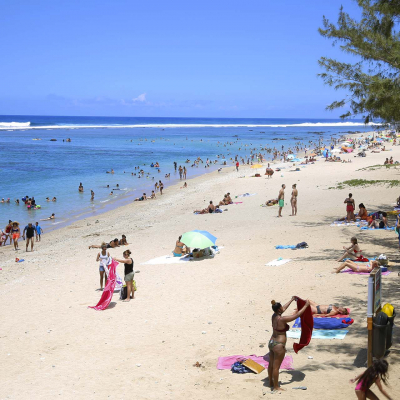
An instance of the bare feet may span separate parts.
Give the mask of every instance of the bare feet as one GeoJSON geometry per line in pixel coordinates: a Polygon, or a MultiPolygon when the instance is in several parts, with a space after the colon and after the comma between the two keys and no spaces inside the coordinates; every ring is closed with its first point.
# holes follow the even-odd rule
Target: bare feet
{"type": "Polygon", "coordinates": [[[123,302],[129,302],[130,300],[131,299],[127,299],[123,300],[123,302]]]}
{"type": "Polygon", "coordinates": [[[273,393],[275,393],[281,391],[285,391],[287,390],[280,387],[276,388],[273,388],[272,394],[273,393]]]}

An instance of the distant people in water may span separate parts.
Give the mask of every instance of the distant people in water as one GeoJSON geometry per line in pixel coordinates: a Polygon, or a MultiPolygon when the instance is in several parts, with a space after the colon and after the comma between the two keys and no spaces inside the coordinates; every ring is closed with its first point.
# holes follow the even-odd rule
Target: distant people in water
{"type": "Polygon", "coordinates": [[[82,181],[79,185],[79,189],[78,187],[79,192],[84,192],[84,187],[83,189],[82,181]]]}
{"type": "Polygon", "coordinates": [[[45,219],[41,219],[41,221],[43,221],[55,219],[55,213],[51,213],[53,214],[49,217],[45,219]]]}

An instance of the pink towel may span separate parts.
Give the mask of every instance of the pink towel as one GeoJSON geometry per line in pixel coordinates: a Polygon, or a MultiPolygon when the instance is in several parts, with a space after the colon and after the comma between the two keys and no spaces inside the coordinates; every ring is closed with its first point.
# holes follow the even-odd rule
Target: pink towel
{"type": "Polygon", "coordinates": [[[322,315],[324,316],[314,316],[314,320],[316,318],[348,318],[350,314],[350,310],[351,309],[347,308],[348,312],[348,315],[343,315],[339,314],[332,316],[322,315]]]}
{"type": "Polygon", "coordinates": [[[96,310],[105,310],[111,302],[116,283],[116,268],[119,263],[113,259],[111,264],[109,266],[109,273],[107,281],[107,283],[104,289],[101,297],[99,301],[96,306],[92,307],[90,306],[87,308],[93,308],[96,310]]]}
{"type": "MultiPolygon", "coordinates": [[[[343,273],[356,274],[361,275],[370,275],[370,273],[366,272],[356,272],[350,269],[346,269],[348,270],[344,270],[340,272],[343,273]]],[[[383,275],[388,275],[392,272],[390,271],[386,271],[381,273],[383,275]]]]}
{"type": "MultiPolygon", "coordinates": [[[[266,368],[268,368],[269,360],[269,353],[264,356],[249,355],[251,356],[236,355],[223,357],[218,357],[217,369],[223,370],[224,369],[230,369],[233,364],[238,361],[242,361],[246,359],[250,359],[262,365],[266,368]]],[[[280,369],[293,370],[293,360],[292,356],[286,356],[283,360],[280,369]]]]}

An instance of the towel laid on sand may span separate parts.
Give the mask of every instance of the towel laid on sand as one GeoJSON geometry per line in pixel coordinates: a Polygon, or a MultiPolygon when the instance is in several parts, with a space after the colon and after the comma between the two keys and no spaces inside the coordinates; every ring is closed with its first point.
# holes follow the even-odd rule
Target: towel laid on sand
{"type": "MultiPolygon", "coordinates": [[[[323,330],[332,329],[340,329],[347,328],[355,321],[352,319],[347,317],[345,318],[340,319],[334,318],[314,318],[314,329],[325,329],[323,330]]],[[[301,319],[297,318],[294,323],[293,328],[301,328],[301,319]]]]}
{"type": "MultiPolygon", "coordinates": [[[[301,328],[301,334],[299,343],[293,343],[293,348],[296,354],[304,347],[310,343],[312,336],[313,331],[314,319],[312,315],[312,311],[310,306],[308,306],[303,313],[300,318],[302,327],[301,328]]],[[[297,309],[300,310],[303,308],[306,302],[302,299],[297,296],[297,309]]]]}
{"type": "Polygon", "coordinates": [[[296,247],[296,245],[279,245],[275,246],[275,249],[295,249],[296,247]]]}
{"type": "Polygon", "coordinates": [[[335,221],[329,226],[359,226],[361,225],[357,222],[353,222],[339,221],[335,221]]]}
{"type": "Polygon", "coordinates": [[[237,197],[235,198],[244,197],[248,197],[256,195],[258,193],[244,193],[246,194],[242,194],[234,197],[237,197]]]}
{"type": "Polygon", "coordinates": [[[287,263],[291,261],[291,259],[285,259],[279,258],[281,259],[276,259],[264,265],[269,266],[280,266],[287,263]]]}
{"type": "MultiPolygon", "coordinates": [[[[360,275],[370,275],[370,273],[368,272],[356,272],[350,269],[346,269],[348,270],[342,270],[341,273],[357,274],[360,275]]],[[[382,272],[381,274],[386,276],[387,275],[388,275],[392,272],[390,271],[384,271],[386,272],[382,272]]]]}
{"type": "Polygon", "coordinates": [[[143,265],[150,265],[169,264],[173,264],[185,262],[189,262],[191,260],[190,259],[189,255],[188,255],[181,257],[175,257],[167,255],[166,255],[156,258],[155,258],[143,263],[140,264],[143,265]]]}
{"type": "MultiPolygon", "coordinates": [[[[269,356],[268,354],[264,356],[248,355],[250,356],[237,355],[222,357],[218,357],[217,369],[222,370],[227,369],[231,369],[231,366],[236,362],[240,362],[246,359],[250,359],[262,365],[266,368],[268,368],[269,360],[269,356]]],[[[282,362],[280,369],[293,370],[293,360],[292,356],[285,356],[282,362]]]]}
{"type": "MultiPolygon", "coordinates": [[[[343,340],[348,332],[350,331],[347,330],[315,330],[312,334],[312,338],[315,339],[336,339],[343,340]]],[[[288,338],[296,339],[300,339],[301,331],[299,330],[290,330],[286,333],[288,338]]]]}
{"type": "Polygon", "coordinates": [[[395,230],[395,227],[391,227],[379,228],[370,228],[366,226],[362,227],[361,226],[361,230],[370,230],[374,231],[381,230],[391,230],[389,231],[395,230]]]}

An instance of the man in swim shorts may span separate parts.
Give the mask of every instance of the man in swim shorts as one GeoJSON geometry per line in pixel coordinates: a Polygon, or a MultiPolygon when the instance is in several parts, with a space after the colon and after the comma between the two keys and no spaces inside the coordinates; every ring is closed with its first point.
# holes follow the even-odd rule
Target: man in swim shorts
{"type": "Polygon", "coordinates": [[[282,184],[282,187],[280,191],[279,192],[278,198],[279,210],[278,217],[282,217],[281,213],[284,206],[284,191],[286,187],[285,184],[282,184]]]}

